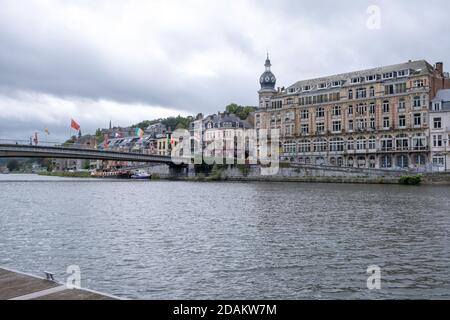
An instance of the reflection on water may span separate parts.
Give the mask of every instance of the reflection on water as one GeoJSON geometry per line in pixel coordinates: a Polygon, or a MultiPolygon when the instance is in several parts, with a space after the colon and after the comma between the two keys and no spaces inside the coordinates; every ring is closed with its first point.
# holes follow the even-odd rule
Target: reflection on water
{"type": "Polygon", "coordinates": [[[0,265],[36,274],[44,270],[56,271],[58,280],[64,279],[66,266],[79,264],[82,274],[82,286],[129,298],[171,299],[215,299],[392,298],[450,298],[450,217],[449,188],[444,186],[405,187],[401,186],[281,183],[202,183],[155,181],[106,181],[10,175],[0,175],[0,265]],[[381,266],[382,290],[368,291],[366,268],[373,264],[381,266]]]}

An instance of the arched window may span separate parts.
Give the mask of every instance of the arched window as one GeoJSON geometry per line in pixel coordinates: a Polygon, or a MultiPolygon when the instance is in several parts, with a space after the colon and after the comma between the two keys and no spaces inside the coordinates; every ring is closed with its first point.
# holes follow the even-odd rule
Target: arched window
{"type": "Polygon", "coordinates": [[[407,156],[405,155],[400,155],[398,156],[397,157],[397,167],[402,168],[407,168],[409,165],[409,161],[407,156]]]}
{"type": "Polygon", "coordinates": [[[376,166],[376,160],[375,156],[370,156],[369,161],[369,168],[375,168],[376,166]]]}
{"type": "Polygon", "coordinates": [[[366,165],[366,157],[364,156],[359,156],[357,159],[357,164],[359,168],[364,168],[366,165]]]}
{"type": "Polygon", "coordinates": [[[392,136],[388,135],[383,135],[380,141],[381,145],[381,151],[389,151],[393,150],[393,140],[392,136]]]}
{"type": "Polygon", "coordinates": [[[382,155],[380,159],[380,167],[383,168],[391,168],[392,166],[392,156],[390,155],[382,155]]]}
{"type": "Polygon", "coordinates": [[[354,140],[351,136],[349,139],[348,137],[347,144],[347,150],[351,151],[354,150],[354,140]]]}
{"type": "Polygon", "coordinates": [[[314,152],[323,152],[327,151],[327,140],[323,138],[319,138],[319,139],[314,140],[314,152]]]}
{"type": "Polygon", "coordinates": [[[376,150],[376,138],[375,136],[371,136],[370,138],[369,136],[368,145],[368,149],[372,150],[376,150]]]}
{"type": "Polygon", "coordinates": [[[311,151],[311,144],[310,140],[306,140],[300,140],[298,144],[298,149],[300,153],[307,153],[311,151]]]}
{"type": "Polygon", "coordinates": [[[422,133],[417,133],[413,135],[412,140],[412,149],[416,151],[425,150],[426,150],[427,146],[427,137],[422,133]]]}
{"type": "Polygon", "coordinates": [[[330,151],[333,152],[340,152],[344,151],[344,140],[341,138],[331,138],[329,144],[330,142],[330,151]]]}
{"type": "Polygon", "coordinates": [[[349,167],[353,167],[354,165],[354,161],[353,157],[349,157],[347,163],[347,164],[349,167]]]}
{"type": "Polygon", "coordinates": [[[324,165],[325,163],[325,159],[322,157],[316,157],[315,162],[316,165],[324,165]]]}
{"type": "Polygon", "coordinates": [[[401,151],[408,150],[409,148],[409,138],[407,134],[400,134],[396,136],[396,149],[397,151],[401,151]]]}
{"type": "Polygon", "coordinates": [[[357,150],[365,150],[366,148],[366,138],[361,136],[357,138],[357,144],[356,142],[357,147],[357,150]]]}
{"type": "Polygon", "coordinates": [[[426,155],[418,154],[414,156],[414,162],[416,166],[425,166],[426,164],[426,155]]]}
{"type": "Polygon", "coordinates": [[[330,163],[332,166],[336,166],[336,158],[335,157],[331,157],[330,159],[330,163]]]}

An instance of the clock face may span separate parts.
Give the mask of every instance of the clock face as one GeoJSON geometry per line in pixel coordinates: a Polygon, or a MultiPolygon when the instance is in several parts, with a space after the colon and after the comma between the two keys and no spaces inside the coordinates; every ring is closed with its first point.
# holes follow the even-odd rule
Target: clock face
{"type": "Polygon", "coordinates": [[[270,77],[266,76],[265,79],[266,82],[269,82],[270,81],[270,77]]]}

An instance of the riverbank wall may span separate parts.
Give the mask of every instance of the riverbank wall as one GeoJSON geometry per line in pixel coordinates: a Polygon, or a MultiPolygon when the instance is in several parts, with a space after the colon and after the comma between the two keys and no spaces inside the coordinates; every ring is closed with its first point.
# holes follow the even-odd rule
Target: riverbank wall
{"type": "Polygon", "coordinates": [[[283,164],[275,174],[269,175],[262,174],[261,166],[257,165],[240,165],[218,166],[214,167],[209,171],[198,172],[193,165],[188,168],[187,180],[207,180],[250,181],[283,182],[301,182],[324,183],[350,183],[373,184],[399,184],[402,177],[409,176],[421,176],[421,184],[431,184],[450,185],[450,173],[420,173],[408,171],[352,168],[325,167],[284,164],[283,164]]]}

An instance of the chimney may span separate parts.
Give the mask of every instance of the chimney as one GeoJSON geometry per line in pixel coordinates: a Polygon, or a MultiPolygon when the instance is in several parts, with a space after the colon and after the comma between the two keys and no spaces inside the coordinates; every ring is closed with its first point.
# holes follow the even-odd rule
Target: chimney
{"type": "Polygon", "coordinates": [[[443,62],[437,62],[436,65],[436,67],[435,67],[438,72],[440,76],[443,76],[444,72],[443,67],[443,62]]]}

